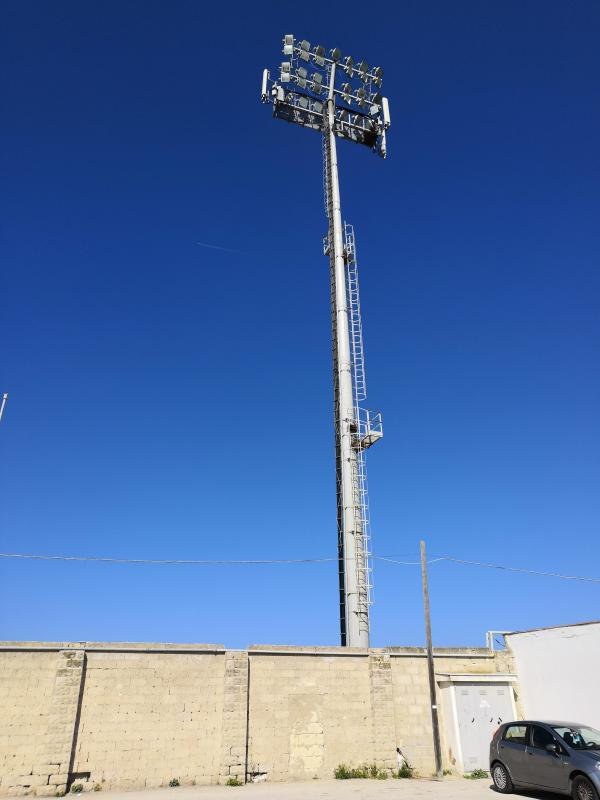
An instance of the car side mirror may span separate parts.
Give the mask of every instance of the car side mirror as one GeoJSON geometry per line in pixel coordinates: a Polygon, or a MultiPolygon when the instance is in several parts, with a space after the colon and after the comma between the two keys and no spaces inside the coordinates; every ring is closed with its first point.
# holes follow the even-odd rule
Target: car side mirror
{"type": "Polygon", "coordinates": [[[554,755],[558,755],[558,747],[556,743],[550,743],[548,744],[547,744],[545,749],[549,752],[553,753],[554,755]]]}

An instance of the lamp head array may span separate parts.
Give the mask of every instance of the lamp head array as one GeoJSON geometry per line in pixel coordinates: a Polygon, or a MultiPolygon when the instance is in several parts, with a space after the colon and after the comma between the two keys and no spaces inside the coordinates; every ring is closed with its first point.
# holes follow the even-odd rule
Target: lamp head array
{"type": "Polygon", "coordinates": [[[297,40],[290,33],[283,36],[283,52],[285,59],[280,66],[278,80],[271,80],[270,73],[266,69],[263,79],[263,102],[273,102],[275,116],[321,131],[325,123],[324,104],[331,89],[333,94],[335,123],[334,131],[337,136],[368,145],[382,156],[386,155],[385,132],[390,126],[388,103],[379,91],[382,85],[383,73],[381,67],[372,67],[364,60],[356,62],[351,56],[344,56],[339,48],[334,48],[329,51],[321,44],[313,45],[307,39],[297,40]],[[270,82],[272,86],[270,93],[267,86],[270,82]]]}
{"type": "Polygon", "coordinates": [[[337,47],[330,50],[327,55],[326,48],[322,45],[318,44],[313,47],[308,40],[297,41],[292,34],[286,34],[283,39],[283,55],[293,56],[305,62],[313,62],[316,66],[329,68],[331,64],[339,64],[350,78],[356,77],[366,84],[372,83],[380,89],[382,84],[383,74],[381,67],[370,68],[365,60],[356,63],[351,56],[342,57],[341,50],[337,47]]]}

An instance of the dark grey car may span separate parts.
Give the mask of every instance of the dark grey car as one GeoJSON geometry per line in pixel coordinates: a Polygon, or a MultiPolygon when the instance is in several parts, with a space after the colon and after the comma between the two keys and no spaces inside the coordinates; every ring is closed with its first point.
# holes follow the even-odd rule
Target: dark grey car
{"type": "Polygon", "coordinates": [[[600,800],[600,732],[587,726],[574,723],[539,721],[520,721],[502,724],[495,733],[490,746],[490,770],[497,792],[509,793],[518,788],[541,789],[572,796],[574,800],[600,800]]]}

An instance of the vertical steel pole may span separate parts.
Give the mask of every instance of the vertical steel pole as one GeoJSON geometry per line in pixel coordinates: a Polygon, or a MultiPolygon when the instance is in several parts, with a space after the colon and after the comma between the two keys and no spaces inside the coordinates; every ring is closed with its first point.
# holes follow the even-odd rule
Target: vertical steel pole
{"type": "Polygon", "coordinates": [[[356,530],[360,515],[355,508],[356,501],[353,488],[356,455],[352,445],[352,429],[354,425],[354,410],[345,262],[335,131],[335,103],[334,96],[335,64],[332,64],[327,105],[326,140],[326,179],[328,187],[329,246],[333,248],[332,263],[332,295],[337,366],[336,399],[336,456],[339,461],[338,516],[341,523],[341,558],[343,573],[345,624],[342,624],[342,643],[348,646],[369,647],[369,629],[368,606],[360,607],[359,600],[357,557],[364,557],[362,543],[357,541],[362,535],[362,530],[356,530]]]}
{"type": "Polygon", "coordinates": [[[439,726],[434,665],[432,643],[428,586],[425,541],[420,541],[421,559],[421,564],[425,621],[427,649],[427,661],[432,723],[433,739],[435,760],[436,774],[439,779],[443,777],[439,726]]]}

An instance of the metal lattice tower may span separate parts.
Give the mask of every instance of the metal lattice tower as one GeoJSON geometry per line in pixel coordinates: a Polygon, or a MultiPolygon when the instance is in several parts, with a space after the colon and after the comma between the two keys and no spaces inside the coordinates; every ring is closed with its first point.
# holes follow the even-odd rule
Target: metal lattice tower
{"type": "Polygon", "coordinates": [[[291,34],[283,38],[283,54],[289,59],[282,63],[277,80],[272,80],[268,69],[263,72],[262,101],[272,103],[274,117],[323,133],[324,193],[328,232],[324,240],[324,252],[329,257],[331,294],[335,445],[341,645],[369,647],[369,609],[371,600],[370,525],[365,451],[383,436],[381,414],[368,411],[361,404],[366,398],[365,367],[356,246],[353,226],[342,222],[336,140],[341,137],[364,145],[386,158],[386,131],[390,125],[388,100],[381,96],[382,71],[380,67],[371,68],[364,60],[356,65],[351,57],[342,58],[340,49],[334,48],[328,57],[323,46],[312,47],[306,40],[297,42],[291,34]]]}

